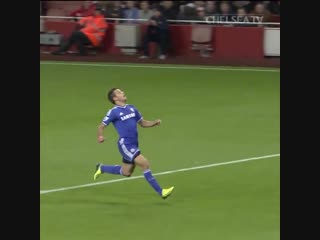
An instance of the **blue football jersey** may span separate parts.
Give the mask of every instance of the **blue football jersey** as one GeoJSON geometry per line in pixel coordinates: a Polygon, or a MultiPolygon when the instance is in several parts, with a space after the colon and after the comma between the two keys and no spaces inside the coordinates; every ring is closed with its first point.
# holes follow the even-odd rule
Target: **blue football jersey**
{"type": "Polygon", "coordinates": [[[119,139],[123,139],[124,143],[138,143],[138,136],[137,123],[143,119],[143,118],[138,110],[132,105],[127,104],[124,106],[116,106],[109,110],[104,118],[102,122],[104,125],[108,125],[112,123],[117,131],[119,136],[119,139]]]}

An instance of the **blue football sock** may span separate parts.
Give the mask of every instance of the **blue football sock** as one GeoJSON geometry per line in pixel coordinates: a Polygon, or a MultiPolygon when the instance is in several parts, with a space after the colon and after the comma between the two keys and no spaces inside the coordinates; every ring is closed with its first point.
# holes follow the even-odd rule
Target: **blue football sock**
{"type": "Polygon", "coordinates": [[[162,190],[162,189],[155,178],[153,176],[150,169],[144,172],[144,176],[145,178],[148,182],[158,194],[161,194],[162,190]]]}
{"type": "Polygon", "coordinates": [[[102,165],[101,168],[102,173],[106,173],[115,174],[122,175],[121,166],[119,165],[109,166],[111,165],[102,165]]]}

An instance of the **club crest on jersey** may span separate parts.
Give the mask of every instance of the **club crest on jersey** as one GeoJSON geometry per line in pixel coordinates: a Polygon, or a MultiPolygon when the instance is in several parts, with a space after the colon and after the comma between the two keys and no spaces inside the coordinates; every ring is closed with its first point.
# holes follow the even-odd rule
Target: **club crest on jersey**
{"type": "Polygon", "coordinates": [[[128,114],[124,116],[121,117],[122,122],[123,121],[128,119],[131,118],[135,117],[135,113],[132,113],[128,114]]]}

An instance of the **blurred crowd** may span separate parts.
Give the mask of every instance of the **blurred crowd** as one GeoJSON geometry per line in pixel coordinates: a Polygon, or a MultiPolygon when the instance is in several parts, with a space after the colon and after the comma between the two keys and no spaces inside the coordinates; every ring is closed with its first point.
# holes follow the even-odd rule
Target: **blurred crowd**
{"type": "MultiPolygon", "coordinates": [[[[208,17],[224,17],[227,22],[229,16],[239,16],[243,17],[248,16],[262,16],[264,22],[271,21],[272,16],[280,16],[280,1],[40,1],[40,15],[55,16],[66,16],[83,17],[92,15],[97,5],[103,8],[105,17],[109,18],[113,18],[130,19],[131,22],[138,19],[149,19],[152,15],[152,10],[156,8],[161,10],[163,16],[168,20],[204,20],[208,17]]],[[[119,20],[113,20],[111,19],[110,22],[119,20]]]]}

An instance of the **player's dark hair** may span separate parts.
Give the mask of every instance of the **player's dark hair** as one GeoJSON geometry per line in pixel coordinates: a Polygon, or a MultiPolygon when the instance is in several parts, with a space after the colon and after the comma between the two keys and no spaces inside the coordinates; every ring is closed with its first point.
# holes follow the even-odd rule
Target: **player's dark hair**
{"type": "Polygon", "coordinates": [[[115,104],[114,100],[113,99],[115,95],[114,91],[119,88],[113,88],[109,90],[107,96],[108,96],[108,100],[113,104],[115,104]]]}

